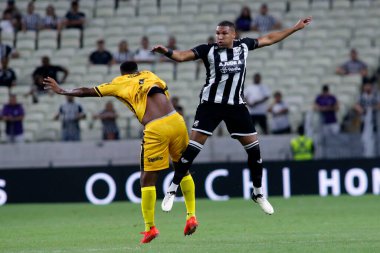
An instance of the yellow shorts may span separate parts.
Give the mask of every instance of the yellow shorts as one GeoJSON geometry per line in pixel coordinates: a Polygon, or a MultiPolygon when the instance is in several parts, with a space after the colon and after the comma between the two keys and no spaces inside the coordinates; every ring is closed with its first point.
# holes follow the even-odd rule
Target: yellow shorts
{"type": "Polygon", "coordinates": [[[141,166],[143,171],[156,171],[169,168],[169,154],[173,162],[177,162],[186,148],[189,142],[188,134],[185,122],[182,116],[176,112],[152,121],[145,126],[141,149],[141,166]]]}

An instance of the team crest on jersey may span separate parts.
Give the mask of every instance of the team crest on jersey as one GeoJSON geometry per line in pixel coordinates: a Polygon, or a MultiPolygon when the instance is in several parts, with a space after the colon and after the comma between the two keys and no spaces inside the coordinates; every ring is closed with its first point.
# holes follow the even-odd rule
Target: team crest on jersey
{"type": "Polygon", "coordinates": [[[233,48],[233,51],[234,55],[240,55],[242,52],[242,48],[240,47],[237,47],[233,48]]]}
{"type": "Polygon", "coordinates": [[[197,127],[199,124],[199,120],[196,120],[193,125],[193,127],[197,127]]]}
{"type": "Polygon", "coordinates": [[[146,79],[140,79],[139,82],[140,85],[144,84],[144,80],[146,79]]]}

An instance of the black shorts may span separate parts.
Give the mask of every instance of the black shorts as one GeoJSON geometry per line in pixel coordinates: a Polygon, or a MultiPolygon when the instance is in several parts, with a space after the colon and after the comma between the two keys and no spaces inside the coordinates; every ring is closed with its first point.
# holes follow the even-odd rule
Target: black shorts
{"type": "Polygon", "coordinates": [[[237,138],[241,136],[246,136],[253,135],[257,134],[257,133],[251,119],[251,117],[245,105],[233,105],[210,103],[203,103],[198,106],[196,113],[192,130],[200,132],[209,136],[211,136],[216,127],[220,124],[221,121],[224,121],[230,134],[232,138],[237,138]]]}

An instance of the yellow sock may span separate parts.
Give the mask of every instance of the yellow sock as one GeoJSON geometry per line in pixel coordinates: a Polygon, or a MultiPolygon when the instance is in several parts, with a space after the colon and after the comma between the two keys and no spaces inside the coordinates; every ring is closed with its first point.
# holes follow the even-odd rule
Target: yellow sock
{"type": "Polygon", "coordinates": [[[186,208],[187,210],[187,214],[186,219],[188,219],[193,216],[195,216],[195,187],[193,179],[191,175],[189,174],[183,178],[180,184],[181,188],[185,201],[186,208]]]}
{"type": "Polygon", "coordinates": [[[152,226],[155,226],[154,221],[154,216],[156,197],[156,190],[155,186],[151,186],[147,187],[142,187],[141,190],[142,199],[141,204],[142,213],[145,225],[145,231],[149,231],[152,226]]]}

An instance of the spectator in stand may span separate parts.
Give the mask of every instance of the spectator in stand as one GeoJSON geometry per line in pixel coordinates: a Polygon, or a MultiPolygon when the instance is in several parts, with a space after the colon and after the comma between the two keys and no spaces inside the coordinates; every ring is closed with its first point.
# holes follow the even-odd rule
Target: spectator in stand
{"type": "Polygon", "coordinates": [[[5,57],[1,59],[2,68],[0,70],[0,86],[4,86],[9,88],[8,89],[9,95],[10,93],[10,89],[16,85],[16,75],[13,69],[9,68],[8,65],[8,58],[5,57]]]}
{"type": "Polygon", "coordinates": [[[21,29],[21,23],[22,15],[18,8],[17,7],[14,0],[8,0],[7,3],[7,5],[3,13],[6,12],[7,12],[11,13],[12,19],[12,23],[15,30],[16,31],[20,31],[21,29]]]}
{"type": "Polygon", "coordinates": [[[7,142],[10,143],[19,143],[24,141],[23,134],[23,128],[24,110],[22,105],[17,102],[17,100],[16,95],[10,94],[9,99],[9,103],[4,105],[2,112],[2,119],[5,121],[6,125],[6,130],[7,142]]]}
{"type": "Polygon", "coordinates": [[[75,0],[71,2],[71,6],[70,10],[66,13],[65,17],[62,23],[62,27],[68,28],[71,29],[79,29],[80,31],[80,39],[79,37],[80,43],[80,47],[83,47],[83,32],[84,26],[86,22],[86,18],[85,13],[81,12],[79,9],[79,1],[75,0]]]}
{"type": "MultiPolygon", "coordinates": [[[[177,62],[174,61],[162,55],[160,58],[160,61],[165,62],[171,62],[173,65],[173,80],[176,80],[177,78],[177,62]]],[[[168,40],[167,45],[166,47],[173,50],[179,50],[179,48],[178,48],[175,36],[171,35],[173,36],[169,36],[168,40]]]]}
{"type": "Polygon", "coordinates": [[[365,126],[366,122],[368,124],[372,124],[373,128],[373,131],[376,132],[377,130],[377,123],[376,116],[380,110],[380,94],[376,92],[374,85],[368,82],[364,84],[363,84],[361,93],[357,102],[354,107],[355,111],[360,115],[361,115],[361,130],[363,130],[365,126]]]}
{"type": "Polygon", "coordinates": [[[2,58],[8,58],[6,59],[13,58],[17,58],[19,57],[19,53],[10,46],[2,42],[2,38],[1,33],[2,35],[2,30],[0,27],[0,60],[4,59],[2,58]]]}
{"type": "Polygon", "coordinates": [[[43,79],[49,76],[55,79],[58,77],[58,73],[63,73],[62,80],[61,78],[60,83],[64,83],[69,73],[69,72],[65,67],[58,65],[51,65],[50,62],[50,57],[46,56],[41,57],[42,65],[36,68],[33,73],[32,78],[34,83],[31,89],[30,93],[33,97],[33,102],[36,103],[38,102],[38,98],[37,95],[47,93],[42,84],[43,80],[43,79]]]}
{"type": "Polygon", "coordinates": [[[119,129],[117,125],[116,120],[118,116],[111,101],[107,102],[105,107],[103,111],[93,117],[95,119],[100,119],[102,122],[103,127],[102,136],[103,140],[118,140],[119,138],[119,129]]]}
{"type": "Polygon", "coordinates": [[[133,58],[133,54],[129,49],[128,44],[126,40],[122,40],[121,42],[120,40],[118,47],[118,51],[114,53],[113,58],[114,63],[120,64],[126,61],[131,61],[133,58]]]}
{"type": "Polygon", "coordinates": [[[46,16],[42,18],[42,25],[41,29],[52,30],[56,30],[59,32],[62,28],[62,19],[57,16],[55,12],[55,9],[53,5],[49,4],[46,8],[46,16]]]}
{"type": "MultiPolygon", "coordinates": [[[[168,41],[166,47],[171,49],[174,50],[178,50],[179,48],[177,46],[176,40],[175,36],[169,36],[168,41]]],[[[172,60],[167,58],[168,57],[162,56],[161,56],[160,60],[162,61],[166,61],[175,63],[176,62],[172,60]]]]}
{"type": "Polygon", "coordinates": [[[147,36],[143,36],[141,40],[141,48],[137,49],[134,55],[134,61],[136,61],[138,63],[151,63],[155,62],[156,58],[155,54],[152,52],[149,46],[149,40],[147,36]]]}
{"type": "Polygon", "coordinates": [[[314,142],[313,141],[310,137],[306,136],[305,137],[305,132],[303,124],[298,127],[297,133],[298,131],[298,136],[292,139],[290,143],[291,150],[293,157],[293,159],[297,161],[301,161],[312,160],[314,156],[315,150],[314,142]]]}
{"type": "Polygon", "coordinates": [[[272,115],[271,128],[271,133],[274,134],[286,134],[291,132],[291,130],[288,113],[289,115],[289,110],[287,104],[283,102],[282,98],[282,94],[280,91],[276,91],[273,96],[274,98],[274,102],[269,106],[268,111],[272,115]]]}
{"type": "Polygon", "coordinates": [[[182,105],[180,105],[179,101],[179,97],[175,96],[174,95],[171,99],[171,101],[175,110],[182,116],[184,116],[184,110],[182,105]]]}
{"type": "Polygon", "coordinates": [[[79,121],[85,118],[86,116],[83,110],[82,106],[74,101],[74,97],[66,96],[67,102],[59,107],[59,112],[55,115],[54,120],[61,119],[62,125],[62,141],[80,141],[80,128],[79,121]]]}
{"type": "Polygon", "coordinates": [[[34,1],[30,1],[28,4],[27,9],[27,14],[23,15],[22,20],[22,31],[38,31],[41,27],[41,22],[42,20],[39,14],[34,12],[35,8],[34,5],[34,1]]]}
{"type": "Polygon", "coordinates": [[[105,42],[103,39],[99,39],[97,42],[97,49],[90,54],[89,59],[90,63],[96,65],[111,65],[113,61],[113,59],[112,55],[105,47],[105,42]]]}
{"type": "Polygon", "coordinates": [[[246,32],[251,30],[252,20],[251,15],[251,11],[249,7],[248,6],[244,6],[241,11],[240,15],[239,16],[236,20],[235,22],[236,30],[242,32],[246,32]]]}
{"type": "Polygon", "coordinates": [[[272,30],[274,30],[281,29],[282,25],[280,21],[279,21],[274,17],[272,15],[268,14],[268,8],[267,4],[262,4],[260,10],[260,14],[255,17],[252,22],[252,30],[257,31],[261,33],[266,33],[272,30]]]}
{"type": "Polygon", "coordinates": [[[270,92],[266,85],[261,82],[261,75],[257,72],[253,77],[253,84],[250,85],[245,89],[244,94],[250,115],[255,126],[259,125],[264,134],[268,134],[267,125],[267,116],[266,114],[268,109],[267,105],[267,101],[270,97],[270,92]]]}
{"type": "Polygon", "coordinates": [[[86,20],[85,13],[79,11],[79,1],[72,1],[71,4],[71,9],[66,13],[65,18],[63,24],[64,24],[66,28],[73,28],[83,30],[86,20]]]}
{"type": "Polygon", "coordinates": [[[314,110],[320,113],[321,126],[322,136],[326,136],[339,133],[339,125],[337,121],[336,113],[339,109],[339,104],[335,96],[331,94],[329,90],[329,87],[326,83],[322,88],[322,93],[316,97],[314,104],[314,110]]]}
{"type": "Polygon", "coordinates": [[[336,69],[336,73],[341,75],[360,74],[363,78],[367,78],[368,72],[367,65],[362,61],[358,58],[358,53],[356,49],[351,49],[350,54],[350,60],[347,61],[340,66],[336,69]]]}
{"type": "Polygon", "coordinates": [[[15,26],[15,21],[12,17],[12,12],[9,10],[7,10],[3,12],[2,18],[0,21],[0,26],[2,33],[13,34],[15,34],[16,31],[15,26]]]}

